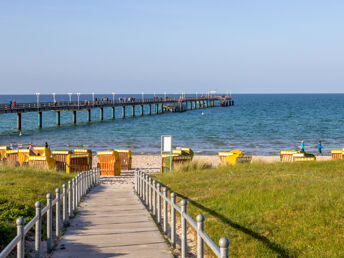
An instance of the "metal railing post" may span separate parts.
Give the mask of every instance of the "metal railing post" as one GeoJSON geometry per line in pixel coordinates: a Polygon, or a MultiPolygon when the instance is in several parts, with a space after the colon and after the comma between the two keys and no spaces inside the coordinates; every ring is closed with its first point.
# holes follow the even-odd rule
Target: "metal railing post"
{"type": "Polygon", "coordinates": [[[85,172],[82,172],[81,175],[81,188],[80,199],[80,203],[83,196],[84,196],[85,182],[85,172]]]}
{"type": "Polygon", "coordinates": [[[24,231],[25,221],[23,217],[21,217],[16,219],[17,231],[17,235],[20,236],[20,239],[17,245],[17,258],[24,258],[25,246],[25,238],[24,231]]]}
{"type": "Polygon", "coordinates": [[[56,222],[56,228],[55,233],[57,238],[59,237],[60,233],[60,215],[61,217],[60,212],[60,189],[58,188],[57,187],[55,191],[56,193],[56,200],[57,198],[56,207],[56,212],[55,216],[56,222]]]}
{"type": "Polygon", "coordinates": [[[167,232],[167,223],[168,215],[167,198],[167,193],[168,189],[169,188],[165,187],[163,189],[163,194],[164,198],[163,203],[164,214],[163,219],[163,230],[166,235],[167,232]]]}
{"type": "Polygon", "coordinates": [[[154,180],[151,181],[152,185],[152,212],[155,217],[156,214],[156,186],[155,188],[156,184],[156,181],[154,180]]]}
{"type": "Polygon", "coordinates": [[[78,176],[77,184],[78,190],[77,206],[79,206],[80,201],[81,199],[82,183],[82,174],[81,172],[78,176]]]}
{"type": "Polygon", "coordinates": [[[35,214],[38,218],[35,224],[35,258],[39,258],[40,257],[41,247],[41,235],[42,217],[41,213],[42,207],[42,203],[38,201],[35,203],[36,213],[37,214],[35,214]]]}
{"type": "Polygon", "coordinates": [[[63,190],[62,209],[62,216],[63,224],[66,225],[67,223],[67,185],[65,184],[62,185],[63,190]]]}
{"type": "Polygon", "coordinates": [[[73,213],[76,209],[77,205],[77,191],[76,182],[76,178],[73,178],[72,180],[73,192],[72,190],[73,198],[73,213]]]}
{"type": "Polygon", "coordinates": [[[219,240],[220,252],[220,258],[228,258],[229,245],[229,241],[228,238],[224,237],[223,237],[219,240]]]}
{"type": "Polygon", "coordinates": [[[78,174],[75,178],[74,186],[75,192],[75,199],[74,210],[76,210],[78,205],[79,191],[79,185],[78,187],[79,181],[79,176],[78,174]]]}
{"type": "Polygon", "coordinates": [[[160,197],[161,191],[161,184],[159,183],[157,184],[158,198],[158,218],[157,216],[158,223],[161,223],[161,195],[160,197]]]}
{"type": "Polygon", "coordinates": [[[197,257],[199,258],[203,258],[204,256],[204,245],[203,240],[199,233],[200,232],[202,232],[204,228],[203,226],[204,224],[204,216],[202,214],[198,214],[196,218],[197,224],[197,257]]]}
{"type": "Polygon", "coordinates": [[[72,215],[72,181],[68,181],[68,190],[69,188],[68,195],[68,217],[70,218],[72,215]]]}
{"type": "Polygon", "coordinates": [[[171,194],[171,203],[172,201],[171,208],[171,244],[173,248],[175,248],[176,240],[176,212],[175,208],[176,202],[176,194],[177,193],[173,192],[171,194]]]}
{"type": "Polygon", "coordinates": [[[145,173],[141,172],[141,199],[144,200],[144,174],[145,173]]]}
{"type": "Polygon", "coordinates": [[[87,173],[87,188],[86,193],[88,193],[90,189],[90,172],[89,171],[85,172],[87,173]]]}
{"type": "Polygon", "coordinates": [[[47,213],[47,253],[49,253],[51,252],[52,244],[52,194],[50,193],[49,192],[46,196],[47,200],[47,204],[48,208],[47,213]]]}
{"type": "Polygon", "coordinates": [[[151,185],[152,181],[152,178],[148,177],[148,192],[149,190],[148,195],[148,201],[149,209],[151,212],[152,208],[152,183],[151,185]]]}
{"type": "Polygon", "coordinates": [[[146,185],[145,189],[146,187],[145,192],[146,196],[145,197],[145,202],[147,206],[148,204],[148,175],[145,175],[145,185],[146,185]]]}
{"type": "Polygon", "coordinates": [[[137,193],[140,198],[141,198],[141,173],[142,172],[138,171],[138,186],[137,193]]]}
{"type": "Polygon", "coordinates": [[[181,256],[182,258],[186,258],[187,248],[187,222],[185,218],[184,219],[184,215],[187,211],[187,200],[185,199],[184,198],[181,202],[181,211],[182,209],[181,218],[181,225],[182,229],[181,234],[181,256]]]}
{"type": "Polygon", "coordinates": [[[137,168],[134,172],[134,186],[135,192],[137,195],[138,189],[138,173],[137,168]]]}

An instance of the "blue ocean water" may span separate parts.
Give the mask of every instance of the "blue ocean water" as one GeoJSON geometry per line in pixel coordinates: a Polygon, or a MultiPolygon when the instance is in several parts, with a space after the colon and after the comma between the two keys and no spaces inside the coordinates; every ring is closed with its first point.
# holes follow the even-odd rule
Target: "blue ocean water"
{"type": "MultiPolygon", "coordinates": [[[[201,110],[194,110],[182,113],[169,113],[158,115],[121,119],[120,107],[116,111],[116,119],[111,121],[111,108],[104,109],[104,117],[107,121],[99,121],[99,110],[92,111],[92,123],[86,123],[86,111],[78,112],[78,125],[72,125],[72,112],[61,112],[61,127],[57,128],[55,124],[55,112],[43,112],[43,129],[37,129],[37,113],[23,113],[22,137],[16,131],[16,114],[0,114],[0,145],[15,144],[26,144],[31,142],[35,145],[42,145],[46,140],[53,149],[71,149],[75,147],[83,147],[98,150],[118,148],[129,148],[135,153],[160,153],[160,135],[173,135],[173,146],[189,146],[197,153],[206,154],[214,154],[220,151],[236,149],[241,149],[249,153],[259,155],[279,155],[279,149],[297,149],[301,140],[305,141],[306,151],[315,153],[318,140],[322,141],[325,152],[344,147],[344,94],[238,94],[232,96],[236,105],[232,107],[218,107],[201,110]]],[[[36,96],[9,96],[1,95],[0,103],[7,103],[9,99],[14,99],[18,102],[36,102],[36,96]]],[[[42,95],[39,101],[51,101],[52,97],[42,95]]],[[[57,101],[68,100],[68,96],[58,95],[57,101]]],[[[91,96],[82,95],[81,99],[91,99],[91,96]]],[[[126,115],[131,115],[129,108],[126,115]]]]}

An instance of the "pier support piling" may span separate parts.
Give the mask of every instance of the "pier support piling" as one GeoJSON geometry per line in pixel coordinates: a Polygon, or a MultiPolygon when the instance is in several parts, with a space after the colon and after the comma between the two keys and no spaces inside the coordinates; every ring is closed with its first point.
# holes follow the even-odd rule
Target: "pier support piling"
{"type": "Polygon", "coordinates": [[[148,115],[151,115],[152,111],[152,105],[151,104],[147,105],[149,106],[148,115]]]}
{"type": "Polygon", "coordinates": [[[135,117],[135,105],[132,105],[132,117],[135,117]]]}
{"type": "Polygon", "coordinates": [[[20,131],[21,131],[21,127],[22,115],[21,113],[17,113],[17,130],[20,131]]]}
{"type": "Polygon", "coordinates": [[[42,128],[42,112],[38,112],[38,128],[42,128]]]}
{"type": "Polygon", "coordinates": [[[57,111],[56,114],[56,125],[59,126],[60,126],[60,111],[57,111]]]}
{"type": "Polygon", "coordinates": [[[122,118],[125,118],[125,106],[122,106],[122,118]]]}
{"type": "Polygon", "coordinates": [[[102,108],[100,108],[100,120],[103,121],[104,117],[104,109],[102,108]]]}
{"type": "Polygon", "coordinates": [[[112,119],[115,119],[115,107],[113,105],[112,110],[112,119]]]}
{"type": "Polygon", "coordinates": [[[77,113],[75,109],[73,112],[73,124],[76,124],[77,120],[77,113]]]}
{"type": "Polygon", "coordinates": [[[91,122],[91,109],[88,109],[87,114],[87,122],[91,122]]]}
{"type": "Polygon", "coordinates": [[[141,107],[140,115],[143,116],[143,114],[144,106],[142,104],[141,107]]]}

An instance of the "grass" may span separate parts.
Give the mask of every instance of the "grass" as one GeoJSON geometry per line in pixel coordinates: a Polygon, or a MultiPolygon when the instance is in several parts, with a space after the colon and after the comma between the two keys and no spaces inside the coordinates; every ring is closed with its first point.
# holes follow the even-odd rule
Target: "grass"
{"type": "Polygon", "coordinates": [[[210,169],[200,169],[200,165],[192,164],[177,168],[176,171],[156,176],[156,179],[180,195],[188,198],[188,213],[194,218],[201,213],[206,217],[204,228],[216,244],[223,235],[230,239],[229,256],[244,257],[344,257],[344,196],[343,192],[344,180],[344,162],[339,160],[326,162],[257,164],[243,164],[232,167],[222,167],[210,169]]]}
{"type": "Polygon", "coordinates": [[[62,184],[66,183],[76,175],[74,174],[67,174],[55,171],[47,170],[42,170],[25,167],[9,167],[0,165],[0,250],[3,249],[16,234],[15,221],[17,217],[24,217],[27,224],[35,215],[35,209],[34,205],[36,201],[41,201],[44,207],[46,204],[46,194],[51,193],[55,195],[55,190],[57,187],[61,188],[62,184]]]}

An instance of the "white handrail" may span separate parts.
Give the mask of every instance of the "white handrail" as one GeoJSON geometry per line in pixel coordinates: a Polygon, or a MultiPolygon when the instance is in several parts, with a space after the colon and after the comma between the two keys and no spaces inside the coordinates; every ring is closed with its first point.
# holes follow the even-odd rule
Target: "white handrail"
{"type": "MultiPolygon", "coordinates": [[[[0,254],[0,258],[6,258],[13,250],[17,245],[17,257],[24,258],[25,254],[25,235],[31,230],[34,225],[36,225],[35,240],[35,251],[36,257],[39,257],[41,252],[41,232],[42,216],[47,214],[47,253],[51,253],[51,246],[52,234],[51,230],[52,220],[52,210],[57,203],[60,205],[62,199],[62,215],[60,207],[55,210],[59,211],[55,214],[56,218],[56,221],[60,221],[64,214],[68,214],[66,218],[71,218],[78,205],[80,204],[81,199],[90,189],[98,184],[100,180],[100,170],[96,168],[88,171],[79,173],[74,179],[68,182],[69,186],[74,185],[62,194],[61,195],[58,187],[56,190],[58,197],[53,200],[49,199],[52,195],[47,193],[47,206],[42,209],[42,205],[41,202],[36,202],[36,215],[30,220],[26,226],[23,226],[25,222],[23,218],[17,218],[17,236],[4,248],[0,254]],[[74,203],[75,205],[71,209],[67,208],[67,203],[74,203]],[[68,193],[74,193],[69,195],[68,193]]],[[[61,230],[58,222],[55,229],[57,237],[61,230]]]]}
{"type": "Polygon", "coordinates": [[[187,214],[186,208],[187,206],[187,202],[184,198],[181,202],[181,207],[175,203],[175,193],[170,194],[172,199],[167,197],[168,188],[164,187],[162,193],[160,187],[162,185],[151,178],[143,172],[137,170],[135,173],[135,190],[138,196],[146,206],[148,210],[152,211],[153,216],[157,217],[157,222],[162,223],[163,231],[167,235],[168,211],[167,205],[170,205],[171,212],[170,216],[171,220],[170,226],[171,230],[171,245],[175,247],[176,222],[175,215],[175,211],[179,212],[181,219],[181,224],[182,228],[181,233],[181,257],[186,257],[187,247],[187,223],[197,232],[197,257],[204,257],[203,246],[205,242],[209,248],[213,251],[216,256],[222,258],[228,258],[229,239],[222,237],[219,242],[219,247],[215,244],[207,234],[203,231],[204,216],[200,214],[197,217],[197,223],[187,214]],[[163,219],[161,222],[161,199],[163,203],[163,219]]]}

